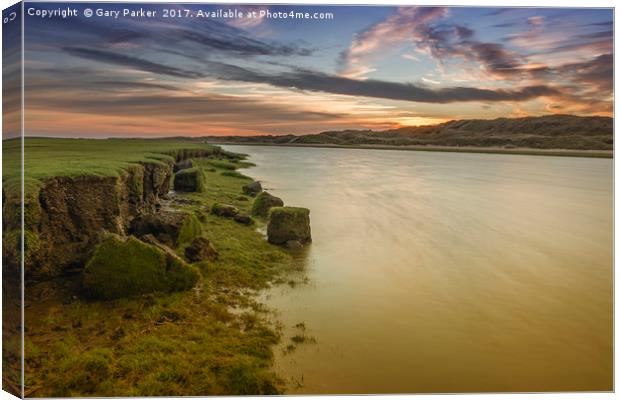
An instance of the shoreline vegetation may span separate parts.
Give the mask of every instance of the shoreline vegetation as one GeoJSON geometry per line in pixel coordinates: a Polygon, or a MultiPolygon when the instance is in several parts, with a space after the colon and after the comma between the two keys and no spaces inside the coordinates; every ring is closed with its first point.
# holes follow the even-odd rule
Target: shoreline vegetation
{"type": "MultiPolygon", "coordinates": [[[[25,397],[282,394],[288,385],[272,369],[274,346],[285,338],[272,312],[256,300],[260,291],[272,285],[290,283],[287,272],[303,270],[303,248],[270,244],[265,236],[270,217],[252,215],[254,196],[262,192],[261,186],[237,169],[252,167],[243,154],[229,153],[209,144],[180,139],[106,140],[26,138],[25,270],[26,280],[25,309],[25,397]],[[54,265],[47,265],[40,254],[53,254],[54,265]],[[143,280],[139,272],[147,268],[151,278],[143,280]],[[70,251],[87,253],[73,259],[70,251]],[[175,175],[184,177],[175,183],[175,175]],[[182,187],[185,191],[170,190],[182,187]]],[[[14,212],[19,200],[15,178],[19,172],[6,169],[19,158],[19,146],[4,140],[3,262],[6,268],[19,269],[10,257],[16,254],[19,213],[14,212]]],[[[18,327],[7,326],[5,318],[5,338],[13,336],[13,341],[5,342],[4,363],[18,371],[19,353],[18,327]]]]}
{"type": "Polygon", "coordinates": [[[338,148],[453,152],[510,154],[613,158],[613,119],[608,117],[582,117],[571,115],[549,115],[539,117],[511,118],[501,118],[489,120],[457,120],[435,125],[404,127],[382,131],[360,130],[327,131],[316,134],[294,135],[228,136],[206,136],[209,143],[220,144],[263,145],[338,148]]]}

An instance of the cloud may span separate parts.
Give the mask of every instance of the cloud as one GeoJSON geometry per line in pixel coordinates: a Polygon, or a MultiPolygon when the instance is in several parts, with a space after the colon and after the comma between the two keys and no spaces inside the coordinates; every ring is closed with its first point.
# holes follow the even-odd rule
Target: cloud
{"type": "MultiPolygon", "coordinates": [[[[208,94],[197,96],[184,95],[166,96],[140,94],[121,96],[68,96],[58,100],[54,107],[74,112],[114,116],[130,116],[153,117],[166,115],[172,119],[203,121],[215,119],[230,121],[242,114],[249,120],[263,123],[275,120],[281,120],[293,121],[297,119],[305,121],[315,121],[327,118],[340,118],[338,114],[318,112],[302,112],[295,107],[276,105],[247,98],[214,94],[208,94]]],[[[35,96],[33,106],[37,106],[37,100],[35,96]]]]}
{"type": "MultiPolygon", "coordinates": [[[[515,52],[507,50],[502,44],[482,42],[474,40],[475,30],[463,25],[444,23],[437,26],[437,22],[447,16],[448,9],[441,7],[408,7],[399,9],[393,15],[363,31],[356,34],[348,50],[342,53],[340,57],[340,74],[345,77],[361,77],[374,70],[369,65],[376,53],[385,56],[386,49],[404,43],[411,42],[415,47],[431,56],[441,65],[447,60],[456,57],[479,63],[485,70],[493,74],[501,75],[514,74],[524,62],[523,57],[515,52]]],[[[527,20],[532,29],[539,29],[544,23],[544,17],[535,16],[527,20]]]]}
{"type": "MultiPolygon", "coordinates": [[[[211,19],[202,19],[198,22],[189,18],[176,18],[154,22],[123,19],[111,24],[100,23],[98,19],[84,20],[80,18],[62,20],[56,19],[42,21],[38,19],[29,19],[28,35],[37,42],[53,45],[63,42],[74,42],[76,37],[81,37],[80,41],[98,49],[131,49],[135,48],[162,49],[176,49],[184,53],[203,56],[207,54],[213,55],[256,56],[310,56],[315,49],[300,46],[294,43],[284,43],[259,39],[245,31],[251,26],[242,24],[235,26],[211,19]],[[86,35],[87,40],[83,40],[86,35]]],[[[254,19],[242,19],[242,21],[254,21],[254,19]]],[[[260,18],[255,19],[260,22],[260,18]]]]}
{"type": "Polygon", "coordinates": [[[569,63],[560,66],[556,68],[557,73],[561,74],[570,79],[576,84],[586,85],[590,85],[592,90],[597,91],[601,94],[606,94],[610,95],[613,91],[613,54],[604,54],[583,62],[569,63]]]}
{"type": "Polygon", "coordinates": [[[497,24],[491,25],[491,27],[496,28],[509,28],[517,26],[521,23],[517,22],[514,22],[514,21],[512,22],[505,22],[497,24]]]}
{"type": "Polygon", "coordinates": [[[456,87],[434,90],[408,83],[401,83],[377,80],[360,80],[304,69],[291,69],[273,73],[258,72],[241,66],[218,62],[204,61],[204,71],[188,71],[134,57],[106,51],[71,47],[64,50],[74,55],[96,61],[130,67],[147,72],[188,79],[212,77],[222,80],[267,84],[275,87],[364,97],[428,103],[441,103],[483,101],[519,101],[557,93],[553,88],[542,86],[534,86],[511,90],[496,90],[467,87],[456,87]]]}
{"type": "MultiPolygon", "coordinates": [[[[162,33],[173,42],[186,41],[189,45],[198,44],[207,49],[223,53],[234,53],[243,56],[308,56],[313,54],[314,49],[299,46],[295,44],[286,44],[272,41],[260,40],[255,37],[249,35],[245,30],[248,26],[242,27],[232,26],[215,21],[201,21],[200,24],[185,27],[179,24],[171,25],[170,29],[162,33]]],[[[191,51],[195,49],[185,46],[184,51],[191,51]]],[[[251,21],[263,21],[259,18],[251,21]]]]}
{"type": "Polygon", "coordinates": [[[408,83],[401,83],[370,79],[366,80],[360,80],[314,71],[299,69],[270,75],[223,63],[210,63],[210,70],[216,71],[219,79],[259,83],[265,83],[277,87],[288,88],[345,95],[415,102],[441,104],[457,102],[473,102],[522,101],[539,97],[560,94],[556,89],[542,85],[519,88],[511,90],[498,89],[494,90],[469,87],[450,87],[433,90],[428,88],[408,83]]]}
{"type": "Polygon", "coordinates": [[[572,24],[564,23],[560,20],[547,24],[542,17],[530,17],[528,21],[529,30],[508,35],[507,40],[509,44],[517,46],[530,55],[539,55],[548,58],[556,58],[563,53],[573,53],[569,57],[582,56],[593,56],[612,51],[613,43],[613,30],[607,24],[588,24],[585,28],[579,29],[579,27],[572,24]]]}
{"type": "Polygon", "coordinates": [[[417,30],[414,40],[415,46],[429,55],[441,65],[449,60],[460,58],[478,64],[485,71],[495,76],[502,77],[520,72],[520,68],[525,64],[524,57],[507,49],[501,43],[483,42],[474,39],[475,33],[472,29],[458,25],[444,24],[440,27],[426,26],[417,30]]]}
{"type": "Polygon", "coordinates": [[[109,64],[125,66],[148,72],[182,78],[200,78],[206,75],[197,72],[189,71],[177,68],[131,56],[103,50],[90,49],[79,47],[64,47],[62,50],[74,56],[90,60],[109,64]]]}
{"type": "Polygon", "coordinates": [[[340,75],[347,77],[360,77],[373,70],[369,65],[379,51],[384,55],[385,51],[394,46],[405,43],[413,38],[418,30],[424,30],[427,24],[434,20],[445,16],[449,10],[444,7],[400,7],[396,12],[386,19],[355,35],[348,49],[340,54],[340,75]]]}

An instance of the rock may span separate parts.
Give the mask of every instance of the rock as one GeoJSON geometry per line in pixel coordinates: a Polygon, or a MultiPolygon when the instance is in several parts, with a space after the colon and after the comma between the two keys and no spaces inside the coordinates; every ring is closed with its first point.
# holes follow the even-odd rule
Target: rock
{"type": "Polygon", "coordinates": [[[269,210],[273,207],[280,207],[284,206],[283,201],[279,198],[272,195],[267,192],[261,192],[255,199],[253,204],[252,211],[252,216],[263,217],[267,217],[269,214],[269,210]]]}
{"type": "Polygon", "coordinates": [[[239,215],[235,215],[233,219],[237,222],[244,225],[251,225],[255,222],[253,220],[250,216],[244,215],[237,214],[239,215]]]}
{"type": "Polygon", "coordinates": [[[255,181],[250,183],[243,186],[242,189],[243,193],[250,196],[255,196],[262,192],[262,186],[260,182],[259,181],[255,181]]]}
{"type": "Polygon", "coordinates": [[[286,248],[294,250],[300,249],[304,246],[297,240],[290,240],[285,243],[285,246],[286,248]]]}
{"type": "Polygon", "coordinates": [[[239,201],[246,201],[250,200],[245,196],[241,195],[237,197],[236,200],[239,201]]]}
{"type": "Polygon", "coordinates": [[[189,169],[193,167],[193,164],[191,160],[182,160],[184,161],[180,161],[174,164],[173,168],[173,172],[175,173],[182,170],[187,169],[189,169]]]}
{"type": "Polygon", "coordinates": [[[269,243],[283,245],[290,241],[297,241],[302,245],[311,241],[311,233],[309,215],[309,210],[305,208],[289,207],[275,207],[271,209],[267,232],[269,243]]]}
{"type": "Polygon", "coordinates": [[[211,209],[211,213],[218,216],[230,218],[233,217],[239,213],[238,209],[232,205],[226,204],[214,203],[211,209]]]}
{"type": "Polygon", "coordinates": [[[207,260],[212,261],[218,258],[218,253],[211,243],[208,238],[202,237],[196,237],[191,243],[185,250],[185,255],[187,259],[191,262],[197,262],[207,260]]]}
{"type": "Polygon", "coordinates": [[[174,190],[182,192],[200,192],[204,191],[205,187],[204,181],[205,179],[204,174],[201,169],[197,168],[190,168],[181,170],[175,174],[174,181],[174,190]]]}
{"type": "Polygon", "coordinates": [[[127,297],[156,292],[168,292],[186,290],[194,286],[200,277],[197,269],[189,265],[177,256],[171,257],[159,247],[143,242],[132,236],[125,238],[115,234],[107,234],[102,241],[96,248],[92,257],[86,265],[83,280],[84,291],[89,297],[105,299],[113,299],[127,297]]]}
{"type": "Polygon", "coordinates": [[[184,260],[174,252],[171,248],[164,244],[160,242],[151,234],[147,234],[141,238],[142,241],[148,244],[154,245],[164,252],[167,257],[172,260],[177,261],[184,262],[184,260]]]}
{"type": "Polygon", "coordinates": [[[129,233],[141,238],[149,234],[153,235],[157,241],[170,247],[177,247],[184,243],[190,242],[193,238],[201,235],[202,229],[200,222],[195,215],[187,212],[173,211],[162,211],[158,213],[140,216],[132,220],[129,230],[129,233]]]}

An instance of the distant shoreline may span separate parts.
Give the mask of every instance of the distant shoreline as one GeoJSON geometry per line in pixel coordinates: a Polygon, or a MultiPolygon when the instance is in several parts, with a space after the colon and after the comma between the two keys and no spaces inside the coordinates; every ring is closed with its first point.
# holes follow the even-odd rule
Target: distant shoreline
{"type": "Polygon", "coordinates": [[[524,155],[549,156],[574,157],[599,158],[613,158],[613,150],[581,150],[559,149],[508,148],[496,147],[467,147],[445,146],[427,146],[405,145],[400,146],[390,145],[350,145],[299,143],[251,143],[241,142],[213,141],[209,140],[208,143],[216,145],[234,145],[257,146],[292,147],[338,148],[355,149],[398,150],[405,151],[453,152],[462,153],[503,154],[524,155]]]}

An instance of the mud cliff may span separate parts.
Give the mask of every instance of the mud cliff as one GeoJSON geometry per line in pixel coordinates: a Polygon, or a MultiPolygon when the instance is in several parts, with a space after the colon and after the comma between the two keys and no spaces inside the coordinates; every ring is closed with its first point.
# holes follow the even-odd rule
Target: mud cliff
{"type": "MultiPolygon", "coordinates": [[[[228,155],[217,150],[188,150],[175,152],[170,158],[139,163],[127,167],[117,176],[99,176],[55,177],[45,180],[37,192],[29,194],[24,201],[25,277],[27,281],[35,281],[81,271],[102,234],[106,232],[124,235],[131,222],[136,216],[153,213],[157,210],[160,197],[170,191],[174,163],[196,157],[204,157],[216,154],[228,155]]],[[[19,252],[19,206],[10,198],[3,206],[3,215],[9,219],[5,221],[4,260],[9,261],[11,268],[18,268],[19,252]]]]}

